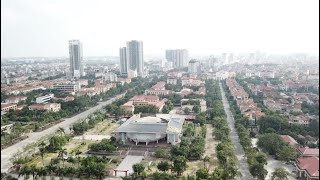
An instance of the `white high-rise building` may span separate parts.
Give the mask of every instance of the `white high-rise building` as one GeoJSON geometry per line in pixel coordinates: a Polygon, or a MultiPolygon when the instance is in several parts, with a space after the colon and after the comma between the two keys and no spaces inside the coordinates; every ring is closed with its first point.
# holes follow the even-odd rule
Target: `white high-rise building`
{"type": "Polygon", "coordinates": [[[119,53],[120,51],[120,74],[123,75],[127,76],[128,75],[129,65],[129,64],[126,51],[126,47],[121,47],[119,53]]]}
{"type": "Polygon", "coordinates": [[[78,40],[70,40],[69,43],[69,50],[70,66],[70,70],[71,76],[75,78],[79,78],[82,76],[84,76],[83,63],[82,45],[82,43],[78,40]]]}
{"type": "Polygon", "coordinates": [[[137,72],[138,76],[143,76],[144,68],[143,51],[143,42],[141,41],[133,40],[127,42],[126,53],[127,62],[129,62],[129,69],[138,71],[137,72]]]}

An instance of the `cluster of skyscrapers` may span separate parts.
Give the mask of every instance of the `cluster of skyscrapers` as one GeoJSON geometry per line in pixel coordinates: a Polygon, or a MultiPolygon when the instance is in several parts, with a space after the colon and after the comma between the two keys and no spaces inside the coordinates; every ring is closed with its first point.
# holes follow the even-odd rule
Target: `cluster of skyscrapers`
{"type": "Polygon", "coordinates": [[[188,65],[189,60],[188,57],[188,50],[184,49],[177,49],[173,50],[166,50],[166,57],[167,61],[172,62],[174,67],[176,68],[180,68],[187,67],[188,65]]]}
{"type": "MultiPolygon", "coordinates": [[[[143,47],[143,41],[132,40],[127,42],[125,47],[120,47],[119,51],[120,59],[120,72],[121,76],[131,77],[144,76],[144,70],[143,47]]],[[[70,76],[74,78],[79,78],[85,75],[84,72],[83,64],[82,43],[78,40],[70,40],[69,43],[70,70],[70,76]]],[[[187,67],[189,62],[188,55],[188,50],[184,49],[176,49],[172,50],[166,50],[166,58],[168,62],[172,62],[173,67],[180,68],[187,67]]],[[[197,69],[197,67],[191,69],[197,69]]]]}
{"type": "Polygon", "coordinates": [[[141,41],[133,40],[127,42],[127,47],[121,47],[119,53],[120,51],[120,74],[123,76],[128,76],[133,77],[140,76],[144,76],[144,69],[143,50],[143,42],[141,41]]]}

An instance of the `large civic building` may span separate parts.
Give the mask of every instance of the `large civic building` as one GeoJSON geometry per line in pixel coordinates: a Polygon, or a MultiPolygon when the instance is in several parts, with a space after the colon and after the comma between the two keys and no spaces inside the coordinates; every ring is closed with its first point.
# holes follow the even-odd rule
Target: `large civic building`
{"type": "Polygon", "coordinates": [[[141,118],[139,114],[134,115],[125,122],[116,130],[114,135],[118,139],[123,141],[124,143],[132,141],[137,144],[140,142],[146,143],[147,146],[149,142],[157,142],[162,139],[166,139],[167,143],[173,144],[174,145],[181,142],[181,137],[183,133],[182,128],[183,124],[185,120],[185,116],[173,114],[156,114],[156,117],[152,117],[150,116],[141,118]]]}
{"type": "Polygon", "coordinates": [[[138,76],[143,76],[144,74],[144,69],[143,50],[143,42],[141,41],[133,40],[127,42],[127,47],[124,47],[120,48],[120,69],[121,75],[128,75],[129,71],[129,70],[136,71],[138,76]]]}
{"type": "Polygon", "coordinates": [[[70,40],[69,43],[69,49],[70,67],[70,72],[72,76],[72,77],[77,78],[81,78],[79,77],[84,76],[83,63],[82,45],[82,43],[78,40],[70,40]]]}
{"type": "Polygon", "coordinates": [[[174,67],[178,68],[182,68],[187,66],[189,61],[188,56],[188,50],[184,49],[177,49],[173,50],[166,50],[166,57],[167,61],[172,62],[173,62],[174,67]]]}

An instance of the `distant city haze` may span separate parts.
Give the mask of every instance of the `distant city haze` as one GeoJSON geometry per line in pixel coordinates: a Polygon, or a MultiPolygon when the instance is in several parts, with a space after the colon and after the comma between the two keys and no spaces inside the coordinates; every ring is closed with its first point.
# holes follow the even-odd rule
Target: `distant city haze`
{"type": "Polygon", "coordinates": [[[156,1],[144,0],[112,0],[108,1],[98,0],[10,0],[2,0],[1,5],[1,57],[36,57],[69,56],[69,39],[79,39],[83,44],[83,56],[119,56],[119,47],[125,46],[127,41],[134,40],[143,41],[144,55],[160,55],[164,57],[166,49],[187,49],[190,55],[204,55],[222,53],[243,53],[259,51],[277,54],[300,53],[319,54],[319,0],[260,0],[225,0],[221,1],[207,0],[160,0],[156,1]]]}

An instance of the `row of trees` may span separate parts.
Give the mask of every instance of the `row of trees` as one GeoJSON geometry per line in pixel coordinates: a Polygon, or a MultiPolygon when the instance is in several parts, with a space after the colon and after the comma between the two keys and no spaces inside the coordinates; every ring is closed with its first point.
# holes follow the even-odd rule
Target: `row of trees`
{"type": "Polygon", "coordinates": [[[108,139],[102,139],[101,142],[92,144],[89,147],[89,149],[92,151],[97,152],[101,151],[106,152],[114,152],[117,148],[118,143],[117,142],[115,138],[113,136],[110,140],[108,139]]]}
{"type": "Polygon", "coordinates": [[[182,156],[186,158],[187,159],[197,160],[201,159],[202,156],[204,152],[204,144],[205,146],[204,138],[200,136],[196,136],[198,137],[195,137],[191,140],[190,140],[186,138],[182,139],[180,144],[178,145],[172,146],[170,153],[171,153],[171,158],[172,160],[179,156],[182,156]]]}
{"type": "MultiPolygon", "coordinates": [[[[248,117],[243,117],[239,108],[234,100],[230,100],[230,107],[233,114],[235,118],[235,126],[237,130],[239,136],[240,142],[245,152],[249,166],[250,173],[255,177],[260,180],[264,180],[268,173],[268,172],[264,167],[264,165],[267,165],[267,156],[264,152],[259,152],[257,149],[252,147],[251,138],[256,135],[251,131],[249,126],[250,124],[248,117]]],[[[262,149],[270,154],[270,152],[275,153],[273,155],[277,155],[279,160],[292,160],[296,155],[296,151],[290,146],[282,141],[278,134],[274,134],[275,130],[271,128],[265,129],[265,125],[272,122],[268,122],[263,119],[266,117],[262,117],[259,122],[262,133],[268,133],[259,136],[258,143],[258,147],[262,149]]],[[[272,179],[281,178],[286,179],[289,173],[281,168],[279,168],[274,171],[272,175],[272,179]]],[[[227,96],[231,96],[229,89],[224,85],[227,96]]],[[[281,122],[278,118],[277,122],[281,122]]]]}
{"type": "MultiPolygon", "coordinates": [[[[263,166],[267,164],[267,157],[265,153],[261,152],[260,152],[256,149],[252,147],[251,139],[254,135],[249,126],[250,125],[248,117],[243,117],[239,108],[236,104],[235,100],[231,99],[229,101],[230,108],[232,113],[235,118],[235,127],[237,131],[237,133],[239,137],[240,143],[244,149],[247,160],[249,166],[249,170],[253,177],[255,177],[260,180],[264,180],[268,172],[263,166]]],[[[227,87],[225,83],[223,83],[223,87],[225,90],[227,98],[231,96],[230,90],[227,87]]]]}
{"type": "Polygon", "coordinates": [[[18,172],[19,176],[25,176],[23,177],[29,180],[30,174],[34,180],[40,177],[49,176],[58,176],[62,178],[64,177],[68,177],[72,179],[76,177],[81,179],[88,178],[96,177],[98,179],[103,179],[107,172],[108,163],[108,159],[95,156],[90,156],[82,158],[78,155],[76,159],[69,157],[67,161],[71,165],[61,167],[60,162],[65,160],[58,158],[53,160],[47,165],[43,167],[37,167],[34,165],[28,166],[30,165],[25,165],[20,168],[18,172]]]}
{"type": "Polygon", "coordinates": [[[155,114],[159,112],[159,108],[153,105],[146,105],[142,106],[135,106],[134,110],[134,114],[141,113],[148,113],[148,114],[150,113],[155,114]]]}
{"type": "Polygon", "coordinates": [[[219,85],[217,81],[210,80],[206,82],[206,87],[208,91],[206,95],[206,99],[208,108],[207,113],[208,116],[207,121],[212,123],[215,128],[213,134],[215,138],[220,141],[216,148],[216,152],[219,163],[218,167],[214,171],[211,175],[208,174],[206,169],[200,169],[197,173],[197,177],[201,176],[202,178],[213,179],[233,179],[241,173],[238,170],[238,163],[237,158],[235,154],[232,142],[229,136],[230,132],[226,118],[225,112],[223,108],[222,99],[219,85]]]}

